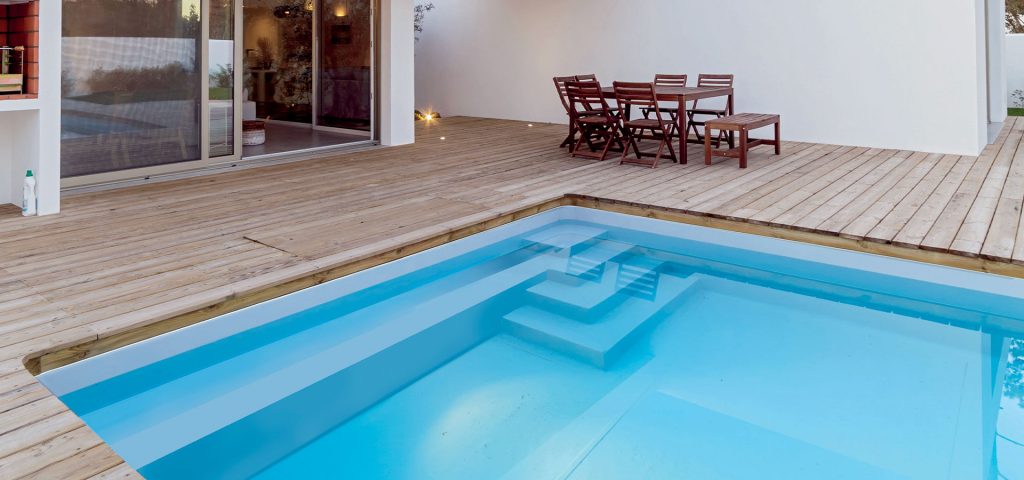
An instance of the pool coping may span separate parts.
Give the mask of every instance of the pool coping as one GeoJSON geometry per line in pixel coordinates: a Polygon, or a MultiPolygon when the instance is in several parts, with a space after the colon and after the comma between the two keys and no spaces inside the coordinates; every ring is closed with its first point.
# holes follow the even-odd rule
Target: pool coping
{"type": "Polygon", "coordinates": [[[848,238],[840,236],[691,213],[682,210],[577,194],[568,194],[545,200],[510,206],[504,210],[490,210],[396,237],[384,242],[355,249],[279,270],[269,280],[265,277],[210,291],[189,300],[132,312],[133,320],[123,329],[98,333],[93,337],[52,346],[25,356],[22,361],[26,369],[35,375],[216,317],[399,259],[559,207],[572,206],[793,241],[918,262],[1024,279],[1024,265],[990,260],[983,258],[848,238]]]}

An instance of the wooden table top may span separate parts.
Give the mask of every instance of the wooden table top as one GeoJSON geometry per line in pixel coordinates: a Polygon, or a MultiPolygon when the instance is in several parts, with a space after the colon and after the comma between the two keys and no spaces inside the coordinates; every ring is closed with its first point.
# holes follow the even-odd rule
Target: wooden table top
{"type": "MultiPolygon", "coordinates": [[[[678,100],[682,97],[688,100],[693,100],[734,95],[734,89],[730,87],[684,87],[656,86],[655,91],[658,99],[664,101],[674,101],[678,100]]],[[[609,86],[602,89],[604,96],[608,98],[615,98],[614,87],[609,86]]]]}

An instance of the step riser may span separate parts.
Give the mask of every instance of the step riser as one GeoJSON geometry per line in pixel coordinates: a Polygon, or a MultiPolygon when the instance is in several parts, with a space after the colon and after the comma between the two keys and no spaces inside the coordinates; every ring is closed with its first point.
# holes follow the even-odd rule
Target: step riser
{"type": "Polygon", "coordinates": [[[585,308],[540,294],[529,292],[532,300],[538,305],[551,312],[587,323],[592,323],[596,322],[620,305],[632,295],[641,298],[652,299],[652,291],[657,285],[656,275],[661,275],[660,268],[652,271],[651,275],[634,280],[618,288],[618,292],[612,295],[592,308],[585,308]]]}
{"type": "Polygon", "coordinates": [[[617,341],[611,348],[606,351],[597,350],[561,337],[517,322],[504,319],[502,323],[504,330],[510,334],[581,361],[591,364],[599,368],[606,369],[610,367],[639,339],[647,335],[665,318],[677,312],[700,288],[696,285],[692,285],[680,292],[660,309],[646,318],[634,329],[617,341]]]}

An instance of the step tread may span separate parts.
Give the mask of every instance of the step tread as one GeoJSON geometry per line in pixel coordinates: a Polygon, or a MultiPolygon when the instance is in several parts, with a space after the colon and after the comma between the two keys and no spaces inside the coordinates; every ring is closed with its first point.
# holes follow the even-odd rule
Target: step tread
{"type": "MultiPolygon", "coordinates": [[[[496,273],[486,278],[439,296],[373,328],[276,370],[249,376],[248,381],[229,391],[179,410],[175,402],[164,403],[166,407],[145,426],[136,424],[122,435],[107,440],[122,454],[147,463],[214,432],[287,396],[366,359],[449,318],[469,309],[514,286],[542,274],[564,259],[549,255],[541,255],[496,273]]],[[[170,390],[192,387],[214,381],[224,367],[222,363],[197,372],[91,413],[92,417],[117,415],[134,402],[149,402],[170,390]]],[[[235,357],[236,362],[244,360],[243,356],[235,357]]]]}
{"type": "Polygon", "coordinates": [[[607,233],[607,230],[599,228],[582,225],[568,224],[559,224],[550,228],[546,228],[538,232],[526,236],[525,240],[559,249],[575,249],[601,235],[607,233]]]}
{"type": "Polygon", "coordinates": [[[569,347],[570,353],[581,353],[589,359],[602,364],[605,356],[631,333],[640,327],[698,281],[697,275],[683,278],[672,275],[662,274],[660,279],[661,285],[654,300],[630,297],[610,312],[602,319],[594,323],[585,323],[530,305],[521,307],[504,316],[505,320],[517,328],[525,329],[544,338],[549,347],[569,347]]]}
{"type": "Polygon", "coordinates": [[[767,478],[813,479],[824,478],[847,479],[888,479],[905,478],[900,475],[857,459],[709,409],[670,395],[653,391],[643,396],[601,439],[579,464],[575,465],[569,478],[592,478],[596,475],[609,478],[626,478],[642,470],[647,478],[767,478]]]}
{"type": "Polygon", "coordinates": [[[639,256],[630,258],[621,263],[608,261],[630,250],[633,246],[617,242],[606,241],[598,244],[573,257],[583,257],[589,255],[602,261],[606,267],[598,281],[590,281],[577,284],[568,284],[557,279],[549,279],[530,288],[528,292],[544,299],[560,303],[566,306],[586,312],[594,309],[610,299],[623,288],[631,285],[634,280],[646,277],[663,265],[664,261],[639,256]],[[623,273],[622,265],[626,265],[627,275],[623,283],[618,280],[623,273]]]}

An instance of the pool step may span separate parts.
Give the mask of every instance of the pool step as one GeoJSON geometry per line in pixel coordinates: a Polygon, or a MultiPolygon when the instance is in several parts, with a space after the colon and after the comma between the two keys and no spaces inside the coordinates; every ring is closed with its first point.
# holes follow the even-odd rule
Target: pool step
{"type": "Polygon", "coordinates": [[[591,323],[596,321],[617,305],[632,296],[653,300],[657,289],[660,276],[659,270],[665,262],[647,257],[631,257],[622,262],[606,262],[599,279],[594,282],[583,282],[576,284],[568,284],[551,278],[526,290],[543,308],[558,314],[591,323]]]}
{"type": "Polygon", "coordinates": [[[512,334],[592,364],[600,368],[607,368],[629,344],[631,339],[662,311],[674,308],[685,298],[685,294],[698,282],[698,275],[684,278],[661,273],[657,291],[654,299],[629,297],[594,323],[584,323],[532,305],[523,306],[504,316],[506,330],[512,334]]]}
{"type": "Polygon", "coordinates": [[[589,248],[571,256],[568,261],[564,274],[573,279],[580,279],[592,281],[598,281],[606,268],[607,263],[623,255],[635,247],[629,244],[606,240],[601,240],[589,248]]]}
{"type": "Polygon", "coordinates": [[[586,248],[587,243],[608,232],[604,229],[574,224],[559,224],[524,237],[527,242],[553,248],[566,253],[572,255],[586,248]]]}
{"type": "Polygon", "coordinates": [[[658,288],[659,270],[666,262],[656,258],[644,256],[637,256],[619,265],[616,287],[626,292],[646,298],[654,298],[658,288]]]}
{"type": "Polygon", "coordinates": [[[704,407],[664,393],[653,391],[646,394],[628,410],[585,456],[574,465],[570,465],[571,473],[561,477],[569,480],[597,478],[636,478],[638,471],[645,478],[781,478],[796,480],[839,479],[864,479],[893,480],[907,477],[858,459],[704,407]]]}
{"type": "MultiPolygon", "coordinates": [[[[340,423],[493,334],[492,326],[482,314],[465,315],[509,289],[539,277],[565,260],[555,255],[540,255],[417,305],[388,320],[344,338],[330,338],[325,347],[303,350],[307,344],[321,342],[316,328],[238,356],[88,414],[89,424],[105,424],[105,439],[137,468],[156,462],[150,469],[173,468],[180,449],[200,449],[208,443],[244,437],[282,421],[290,423],[279,427],[301,433],[296,441],[307,441],[324,432],[319,430],[340,423]],[[306,351],[298,360],[285,364],[273,363],[273,353],[284,347],[289,351],[306,351]],[[300,405],[320,402],[329,397],[328,406],[315,414],[290,410],[300,405]],[[123,414],[144,408],[150,411],[148,415],[131,417],[123,414]],[[202,391],[217,390],[213,395],[202,391]],[[130,419],[131,425],[119,424],[130,419]]],[[[288,452],[254,451],[253,455],[269,458],[288,452]]],[[[278,450],[291,443],[263,447],[278,450]]]]}

